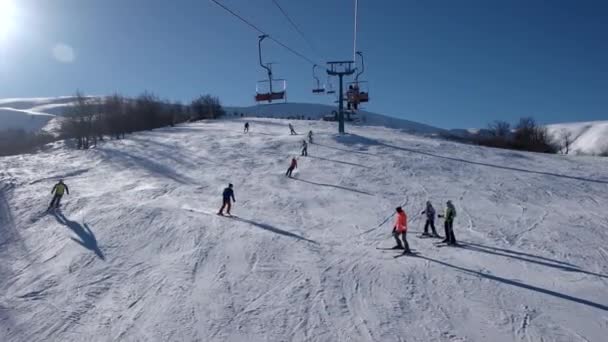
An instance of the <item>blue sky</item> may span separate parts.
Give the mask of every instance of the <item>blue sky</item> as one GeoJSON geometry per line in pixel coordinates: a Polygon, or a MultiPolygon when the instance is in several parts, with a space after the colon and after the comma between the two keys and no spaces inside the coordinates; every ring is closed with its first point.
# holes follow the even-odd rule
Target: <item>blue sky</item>
{"type": "MultiPolygon", "coordinates": [[[[608,119],[608,1],[472,0],[451,1],[360,0],[358,48],[365,54],[367,70],[363,78],[370,82],[370,100],[365,109],[446,128],[486,126],[488,122],[499,119],[514,122],[521,116],[532,116],[542,123],[608,119]]],[[[256,82],[266,76],[257,63],[257,33],[208,0],[0,0],[13,2],[17,8],[16,21],[0,39],[0,98],[70,95],[79,89],[89,94],[108,94],[115,91],[131,96],[147,89],[166,99],[188,102],[199,93],[217,94],[225,105],[252,105],[256,82]],[[63,63],[52,54],[59,44],[73,48],[74,59],[64,52],[63,63]]],[[[277,0],[296,22],[311,43],[304,41],[270,0],[220,0],[226,5],[289,46],[320,62],[352,58],[353,0],[277,0]]],[[[291,102],[333,103],[333,97],[312,95],[311,65],[271,42],[265,42],[265,59],[279,63],[274,66],[275,77],[288,79],[288,97],[291,102]]]]}

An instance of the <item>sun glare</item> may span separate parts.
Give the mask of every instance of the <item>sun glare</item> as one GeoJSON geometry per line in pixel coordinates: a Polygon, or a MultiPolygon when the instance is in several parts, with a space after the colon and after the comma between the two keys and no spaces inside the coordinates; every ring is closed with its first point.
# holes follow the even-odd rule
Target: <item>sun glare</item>
{"type": "Polygon", "coordinates": [[[0,38],[9,34],[12,29],[15,25],[16,18],[17,12],[17,8],[13,0],[0,0],[0,38]]]}

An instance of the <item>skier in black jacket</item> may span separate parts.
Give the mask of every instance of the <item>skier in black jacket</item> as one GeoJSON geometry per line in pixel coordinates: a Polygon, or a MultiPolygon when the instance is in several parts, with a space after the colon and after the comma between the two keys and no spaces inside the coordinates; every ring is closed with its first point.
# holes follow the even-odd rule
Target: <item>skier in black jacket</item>
{"type": "Polygon", "coordinates": [[[230,211],[231,209],[231,201],[236,202],[233,189],[233,184],[229,184],[229,186],[223,190],[223,203],[221,208],[218,213],[218,215],[223,215],[223,211],[226,207],[227,215],[231,215],[230,211]]]}
{"type": "Polygon", "coordinates": [[[426,214],[427,219],[424,227],[424,231],[423,236],[431,236],[428,232],[429,225],[431,227],[432,231],[432,236],[435,237],[440,237],[436,231],[435,224],[434,226],[435,215],[436,213],[430,201],[426,201],[426,207],[422,214],[426,214]]]}

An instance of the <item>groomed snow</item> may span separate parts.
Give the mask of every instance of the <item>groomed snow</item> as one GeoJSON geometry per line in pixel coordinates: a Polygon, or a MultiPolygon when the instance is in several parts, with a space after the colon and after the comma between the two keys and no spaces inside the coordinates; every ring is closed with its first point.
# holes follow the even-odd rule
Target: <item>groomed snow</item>
{"type": "Polygon", "coordinates": [[[242,134],[243,120],[202,122],[129,135],[126,140],[108,141],[87,152],[58,147],[41,154],[0,158],[0,341],[590,341],[604,341],[608,328],[608,159],[535,154],[485,148],[430,139],[380,127],[346,127],[351,134],[337,137],[335,123],[294,121],[298,136],[289,136],[285,120],[251,119],[251,134],[242,134]],[[433,240],[416,238],[424,222],[420,214],[426,200],[432,200],[439,212],[450,198],[458,211],[454,229],[464,248],[434,247],[433,240]],[[393,259],[395,252],[375,249],[394,245],[390,235],[393,210],[401,204],[409,215],[409,241],[420,256],[393,259]],[[58,178],[65,178],[70,190],[61,214],[41,215],[50,200],[50,189],[58,178]],[[313,128],[317,144],[310,145],[308,157],[301,157],[294,180],[283,176],[290,157],[298,154],[302,134],[313,128]],[[222,188],[234,182],[237,201],[231,218],[217,217],[222,188]]]}

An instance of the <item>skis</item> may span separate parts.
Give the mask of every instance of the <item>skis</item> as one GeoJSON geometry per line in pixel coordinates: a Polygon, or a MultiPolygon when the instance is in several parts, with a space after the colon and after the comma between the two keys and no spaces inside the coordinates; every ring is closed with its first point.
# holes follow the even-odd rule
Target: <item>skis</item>
{"type": "Polygon", "coordinates": [[[413,252],[407,253],[402,253],[393,257],[394,259],[407,256],[410,257],[415,257],[419,255],[420,255],[420,253],[411,251],[413,252]]]}
{"type": "Polygon", "coordinates": [[[229,218],[238,218],[237,216],[230,214],[223,214],[217,213],[218,216],[229,218]]]}
{"type": "Polygon", "coordinates": [[[422,239],[436,238],[440,239],[439,238],[443,239],[444,238],[440,236],[436,236],[428,234],[424,235],[426,234],[420,234],[422,235],[418,235],[415,237],[422,239]]]}
{"type": "Polygon", "coordinates": [[[441,242],[437,243],[434,243],[434,246],[439,247],[464,247],[464,245],[459,243],[453,244],[449,244],[445,242],[441,242]]]}

